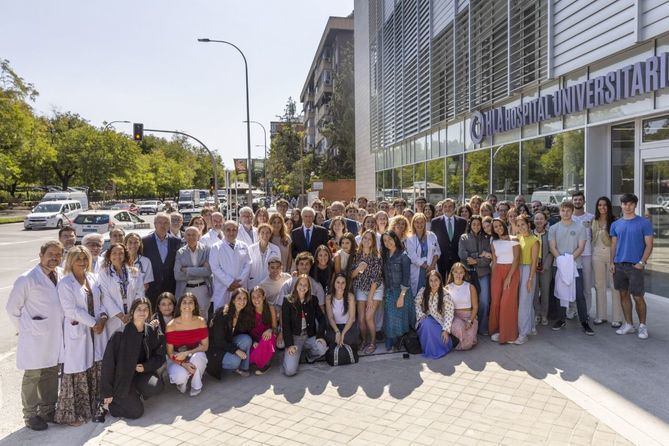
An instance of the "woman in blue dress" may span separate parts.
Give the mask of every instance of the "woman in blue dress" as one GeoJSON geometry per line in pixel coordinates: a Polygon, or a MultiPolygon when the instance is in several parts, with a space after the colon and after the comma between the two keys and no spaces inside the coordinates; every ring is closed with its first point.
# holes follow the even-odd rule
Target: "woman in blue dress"
{"type": "Polygon", "coordinates": [[[435,270],[431,270],[427,275],[427,286],[418,291],[415,301],[417,320],[417,329],[424,357],[435,359],[441,358],[451,351],[453,347],[451,333],[452,323],[454,316],[454,306],[451,298],[443,283],[441,275],[435,270]]]}

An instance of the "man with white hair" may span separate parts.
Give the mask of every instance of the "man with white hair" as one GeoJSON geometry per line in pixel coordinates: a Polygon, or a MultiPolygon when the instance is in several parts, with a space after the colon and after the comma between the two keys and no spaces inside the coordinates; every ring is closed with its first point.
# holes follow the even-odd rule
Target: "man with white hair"
{"type": "Polygon", "coordinates": [[[292,255],[295,259],[299,253],[306,251],[314,255],[318,246],[323,245],[327,246],[328,238],[328,231],[323,227],[314,224],[315,212],[312,207],[304,207],[301,212],[302,221],[302,225],[292,230],[291,234],[292,244],[292,255]]]}
{"type": "Polygon", "coordinates": [[[94,274],[98,274],[104,260],[103,256],[101,254],[102,248],[104,244],[104,238],[102,234],[98,233],[89,233],[84,236],[81,242],[81,244],[87,248],[91,252],[92,258],[92,270],[94,274]]]}
{"type": "MultiPolygon", "coordinates": [[[[339,216],[344,216],[345,211],[346,207],[342,202],[338,201],[334,201],[330,206],[331,212],[331,218],[339,216]]],[[[344,219],[347,227],[347,231],[353,233],[351,234],[357,235],[359,231],[359,225],[357,221],[346,217],[344,219]]],[[[329,229],[331,219],[329,219],[323,223],[323,228],[329,229]]]]}
{"type": "Polygon", "coordinates": [[[248,246],[250,246],[258,241],[257,228],[253,227],[253,218],[254,216],[252,208],[248,207],[244,207],[239,210],[239,226],[237,238],[242,241],[248,246]]]}
{"type": "Polygon", "coordinates": [[[209,263],[214,279],[214,287],[212,299],[214,312],[218,309],[228,304],[230,300],[232,292],[241,287],[247,287],[250,271],[250,259],[248,247],[245,243],[237,239],[238,231],[238,225],[235,221],[229,220],[224,223],[223,228],[224,239],[215,243],[210,249],[209,263]]]}
{"type": "Polygon", "coordinates": [[[222,213],[218,212],[211,213],[211,225],[209,230],[200,238],[199,242],[204,245],[208,247],[212,246],[217,242],[223,239],[223,231],[224,217],[222,213]]]}

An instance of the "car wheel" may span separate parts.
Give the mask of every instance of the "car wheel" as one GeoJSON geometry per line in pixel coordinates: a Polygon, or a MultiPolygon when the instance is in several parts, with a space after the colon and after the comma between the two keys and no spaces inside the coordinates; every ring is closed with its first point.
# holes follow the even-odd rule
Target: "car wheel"
{"type": "Polygon", "coordinates": [[[61,219],[59,219],[57,223],[56,228],[60,230],[63,226],[63,220],[61,219]]]}

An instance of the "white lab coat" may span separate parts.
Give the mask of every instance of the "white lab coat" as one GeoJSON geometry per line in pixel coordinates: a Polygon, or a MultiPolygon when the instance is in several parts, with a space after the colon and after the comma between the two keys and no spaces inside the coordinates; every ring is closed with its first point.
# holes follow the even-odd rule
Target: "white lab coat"
{"type": "MultiPolygon", "coordinates": [[[[216,243],[222,239],[219,239],[219,233],[214,229],[210,229],[209,231],[200,238],[199,243],[200,243],[208,247],[211,247],[216,243]]],[[[222,233],[221,232],[221,237],[223,237],[222,233]]]]}
{"type": "Polygon", "coordinates": [[[128,281],[125,302],[123,299],[119,277],[115,272],[111,272],[110,267],[105,267],[101,266],[101,270],[98,276],[98,283],[102,304],[106,311],[109,318],[105,327],[106,338],[108,339],[117,331],[122,331],[124,325],[122,321],[115,316],[119,313],[127,313],[135,300],[145,296],[144,290],[143,278],[142,274],[134,267],[128,268],[128,281]],[[124,303],[127,308],[124,312],[124,303]]]}
{"type": "Polygon", "coordinates": [[[142,277],[142,283],[146,285],[154,281],[153,270],[151,260],[147,257],[139,254],[134,264],[135,268],[137,268],[139,272],[142,277]]]}
{"type": "MultiPolygon", "coordinates": [[[[11,291],[6,306],[6,310],[10,319],[18,331],[18,341],[16,357],[17,368],[23,370],[32,370],[56,366],[59,362],[59,357],[62,352],[63,338],[63,312],[59,300],[57,288],[43,271],[39,264],[17,278],[11,291]]],[[[56,273],[60,281],[62,275],[62,271],[58,267],[56,273]]]]}
{"type": "Polygon", "coordinates": [[[426,231],[427,243],[427,257],[421,257],[421,249],[419,240],[417,235],[413,235],[408,238],[405,243],[406,253],[411,261],[410,276],[410,285],[414,296],[415,296],[418,290],[418,286],[420,267],[425,262],[430,265],[434,256],[440,257],[441,253],[436,235],[430,231],[426,231]]]}
{"type": "Polygon", "coordinates": [[[61,279],[58,284],[58,293],[63,312],[65,316],[63,326],[63,342],[64,352],[62,357],[63,373],[69,374],[82,372],[92,367],[94,361],[101,361],[107,341],[105,332],[99,335],[93,335],[91,329],[102,314],[106,312],[101,302],[99,289],[94,273],[87,273],[87,279],[93,293],[94,311],[94,317],[89,314],[87,306],[86,288],[78,282],[71,272],[61,279]]]}
{"type": "Polygon", "coordinates": [[[261,253],[259,243],[255,243],[249,246],[249,255],[251,260],[249,280],[248,281],[248,288],[249,292],[256,286],[260,284],[269,274],[267,261],[273,257],[281,258],[281,255],[279,247],[269,242],[264,259],[261,253]]]}
{"type": "Polygon", "coordinates": [[[254,243],[258,242],[258,235],[256,227],[252,227],[253,241],[247,232],[240,223],[238,229],[237,239],[245,243],[249,247],[254,243]]]}
{"type": "Polygon", "coordinates": [[[214,311],[230,302],[231,294],[227,289],[235,280],[240,280],[243,287],[247,287],[248,280],[250,272],[250,259],[248,247],[245,243],[239,240],[235,241],[234,250],[230,247],[228,242],[225,239],[216,243],[211,247],[209,257],[209,263],[214,279],[214,287],[212,299],[214,304],[214,311]]]}
{"type": "Polygon", "coordinates": [[[556,259],[556,264],[557,270],[555,278],[555,287],[554,294],[560,301],[560,305],[563,307],[568,308],[570,302],[574,302],[576,299],[576,277],[579,276],[576,264],[572,254],[563,254],[556,259]]]}

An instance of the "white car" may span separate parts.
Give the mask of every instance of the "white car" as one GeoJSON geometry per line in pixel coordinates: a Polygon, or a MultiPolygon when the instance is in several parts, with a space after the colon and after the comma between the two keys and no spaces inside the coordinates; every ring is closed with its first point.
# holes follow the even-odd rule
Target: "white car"
{"type": "Polygon", "coordinates": [[[97,211],[89,211],[81,213],[75,218],[72,224],[76,232],[76,239],[78,243],[88,233],[106,233],[117,227],[123,228],[126,232],[133,229],[151,228],[149,223],[132,213],[125,210],[99,210],[97,211]]]}
{"type": "Polygon", "coordinates": [[[24,228],[28,230],[32,229],[49,228],[60,228],[71,223],[81,211],[81,202],[73,200],[62,200],[60,201],[49,201],[39,203],[24,219],[24,228]]]}
{"type": "Polygon", "coordinates": [[[164,207],[163,202],[156,200],[150,200],[146,201],[142,201],[138,203],[138,213],[141,215],[146,213],[149,214],[155,214],[163,211],[164,207]]]}

